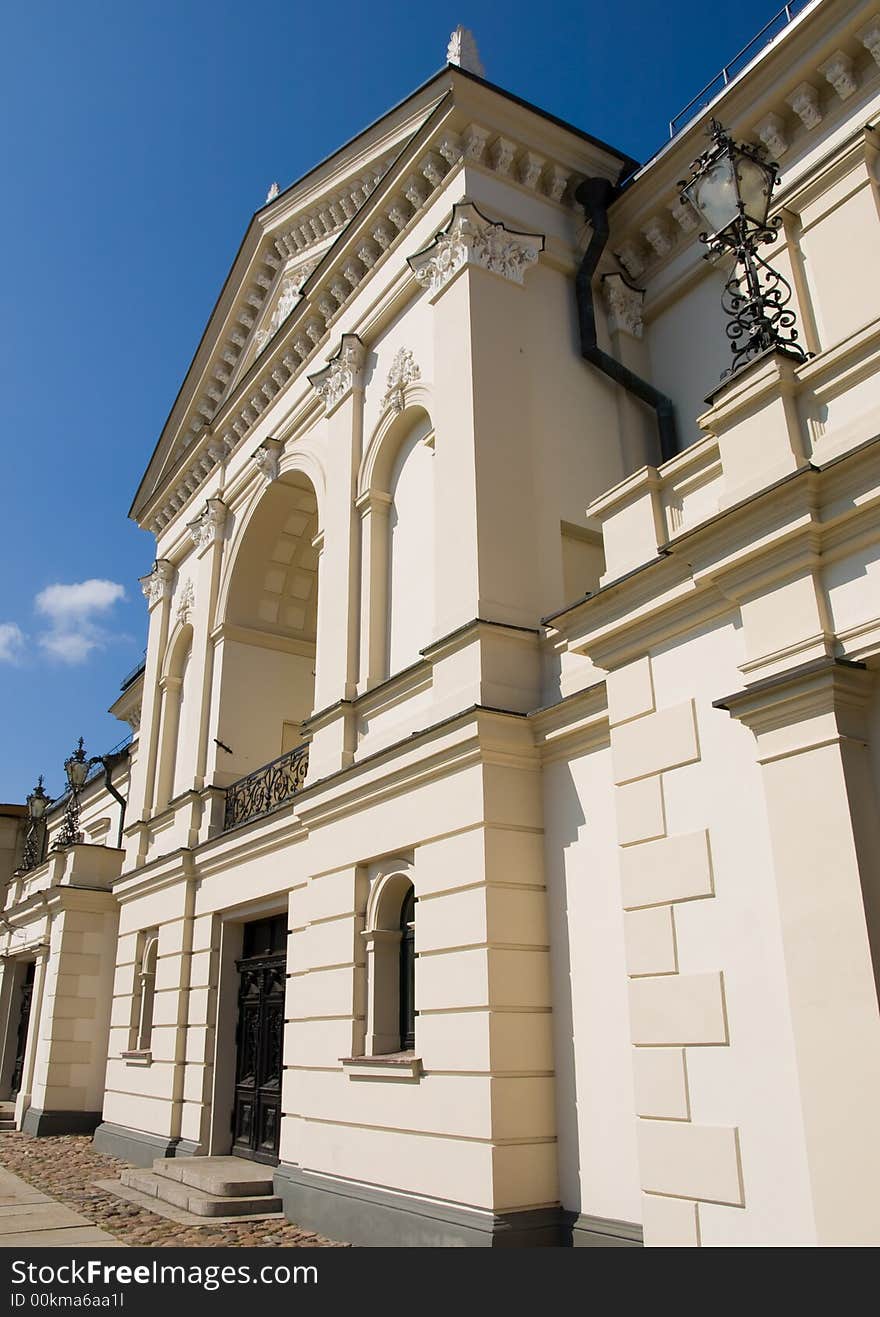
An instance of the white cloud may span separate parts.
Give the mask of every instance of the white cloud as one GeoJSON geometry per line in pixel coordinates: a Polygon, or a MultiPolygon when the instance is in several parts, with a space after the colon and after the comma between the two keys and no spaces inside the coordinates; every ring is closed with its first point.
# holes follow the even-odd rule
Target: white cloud
{"type": "Polygon", "coordinates": [[[52,657],[69,664],[82,663],[94,649],[103,648],[112,637],[95,619],[103,617],[115,604],[125,598],[123,585],[109,580],[93,578],[79,583],[49,585],[35,597],[35,611],[48,619],[49,628],[38,637],[39,645],[52,657]]]}
{"type": "Polygon", "coordinates": [[[25,643],[25,637],[20,627],[15,623],[0,623],[0,661],[15,662],[22,656],[25,643]]]}
{"type": "Polygon", "coordinates": [[[52,584],[41,591],[35,598],[36,611],[50,617],[55,625],[90,620],[93,614],[106,612],[112,605],[125,597],[123,585],[108,580],[92,578],[83,582],[68,585],[52,584]]]}

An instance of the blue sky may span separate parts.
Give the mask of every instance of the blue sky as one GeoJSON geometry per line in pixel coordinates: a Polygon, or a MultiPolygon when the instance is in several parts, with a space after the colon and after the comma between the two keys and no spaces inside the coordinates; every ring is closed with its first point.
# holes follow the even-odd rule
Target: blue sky
{"type": "Polygon", "coordinates": [[[0,378],[0,468],[0,800],[21,800],[42,771],[52,794],[61,793],[63,759],[82,734],[91,754],[112,747],[128,730],[105,712],[145,645],[146,612],[137,582],[153,559],[153,539],[127,520],[127,508],[250,217],[275,179],[284,187],[424,81],[443,63],[449,31],[459,22],[474,29],[489,79],[643,160],[663,143],[667,122],[776,11],[776,0],[710,7],[702,0],[527,4],[522,1],[364,5],[214,0],[9,1],[1,7],[0,110],[5,131],[0,154],[4,200],[0,213],[0,378]]]}

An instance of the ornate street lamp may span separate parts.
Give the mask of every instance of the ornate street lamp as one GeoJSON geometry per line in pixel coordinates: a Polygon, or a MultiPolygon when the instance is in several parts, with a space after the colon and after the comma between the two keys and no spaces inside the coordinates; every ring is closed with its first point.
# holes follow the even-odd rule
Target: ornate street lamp
{"type": "Polygon", "coordinates": [[[87,760],[83,738],[80,737],[75,751],[65,760],[64,767],[69,787],[68,800],[62,827],[53,845],[54,850],[82,842],[82,835],[79,829],[79,794],[88,776],[92,761],[87,760]]]}
{"type": "Polygon", "coordinates": [[[795,314],[787,305],[792,295],[791,285],[756,252],[760,245],[775,242],[780,219],[769,220],[770,201],[779,176],[778,165],[765,161],[763,149],[734,142],[714,118],[709,125],[710,147],[691,164],[691,179],[679,183],[682,199],[692,205],[708,228],[699,237],[708,246],[707,259],[730,252],[735,256],[735,264],[722,296],[722,305],[730,320],[726,329],[733,355],[732,366],[722,374],[722,379],[765,351],[776,350],[803,362],[808,355],[798,343],[795,314]]]}
{"type": "Polygon", "coordinates": [[[24,872],[34,868],[42,862],[45,837],[45,814],[53,802],[43,789],[43,776],[40,775],[36,786],[26,799],[29,821],[21,870],[24,872]]]}
{"type": "Polygon", "coordinates": [[[121,848],[122,843],[126,801],[112,782],[112,768],[119,758],[112,755],[98,755],[87,758],[84,748],[84,739],[80,737],[75,751],[65,760],[64,767],[69,786],[69,795],[63,824],[53,844],[53,849],[58,849],[82,842],[83,838],[79,828],[79,794],[85,784],[91,769],[100,763],[104,770],[106,788],[120,805],[119,833],[117,844],[121,848]]]}

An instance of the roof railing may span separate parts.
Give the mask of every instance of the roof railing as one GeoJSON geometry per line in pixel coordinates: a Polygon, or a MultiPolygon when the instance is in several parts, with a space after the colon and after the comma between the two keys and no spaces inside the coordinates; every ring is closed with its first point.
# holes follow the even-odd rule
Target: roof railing
{"type": "Polygon", "coordinates": [[[669,123],[669,134],[670,140],[713,99],[754,58],[762,47],[773,41],[813,0],[792,0],[773,16],[742,50],[727,64],[701,90],[669,123]]]}
{"type": "Polygon", "coordinates": [[[120,684],[120,690],[123,691],[127,689],[145,669],[146,661],[146,649],[144,653],[137,665],[128,672],[120,684]]]}

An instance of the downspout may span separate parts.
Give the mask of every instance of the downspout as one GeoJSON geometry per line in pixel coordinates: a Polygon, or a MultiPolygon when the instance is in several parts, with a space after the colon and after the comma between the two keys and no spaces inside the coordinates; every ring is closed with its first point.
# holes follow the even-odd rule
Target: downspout
{"type": "Polygon", "coordinates": [[[123,832],[126,809],[126,800],[120,793],[113,784],[111,778],[112,766],[108,757],[102,757],[100,761],[104,770],[105,786],[109,793],[113,796],[120,806],[120,813],[117,842],[117,848],[122,849],[123,843],[123,832]]]}
{"type": "Polygon", "coordinates": [[[592,279],[609,237],[608,209],[616,190],[611,182],[603,178],[594,177],[583,180],[575,191],[575,198],[582,207],[592,229],[590,240],[576,276],[576,293],[582,357],[656,411],[661,459],[665,461],[679,452],[674,405],[670,399],[598,346],[592,279]]]}

